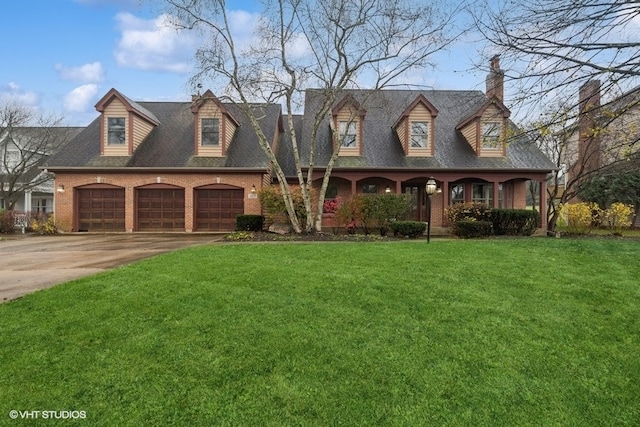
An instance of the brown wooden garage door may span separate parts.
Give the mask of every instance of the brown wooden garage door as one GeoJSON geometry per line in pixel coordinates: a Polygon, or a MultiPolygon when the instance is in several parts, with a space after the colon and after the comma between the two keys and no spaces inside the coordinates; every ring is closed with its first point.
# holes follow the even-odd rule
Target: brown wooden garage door
{"type": "Polygon", "coordinates": [[[185,204],[184,189],[180,188],[155,188],[151,189],[137,189],[137,231],[184,231],[185,227],[185,204]]]}
{"type": "Polygon", "coordinates": [[[78,231],[125,231],[125,190],[122,188],[90,188],[90,189],[77,189],[77,205],[78,231]]]}
{"type": "Polygon", "coordinates": [[[244,213],[244,189],[197,189],[195,193],[196,197],[196,230],[201,231],[234,231],[236,222],[236,216],[244,213]]]}

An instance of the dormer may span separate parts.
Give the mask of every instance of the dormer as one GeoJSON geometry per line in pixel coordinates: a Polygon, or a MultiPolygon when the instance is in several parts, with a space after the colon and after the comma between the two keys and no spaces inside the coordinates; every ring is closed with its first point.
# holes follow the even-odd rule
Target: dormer
{"type": "Polygon", "coordinates": [[[402,145],[405,156],[426,157],[431,157],[434,155],[435,137],[435,121],[438,111],[423,95],[419,95],[402,113],[393,126],[393,127],[402,145]]]}
{"type": "Polygon", "coordinates": [[[155,126],[160,124],[154,114],[112,88],[94,107],[101,113],[101,135],[100,139],[101,155],[108,156],[130,156],[144,139],[148,136],[155,126]]]}
{"type": "Polygon", "coordinates": [[[194,96],[191,109],[195,117],[195,150],[196,156],[211,157],[220,157],[225,156],[237,128],[240,126],[238,121],[233,117],[227,109],[215,96],[211,90],[207,90],[203,95],[194,96]]]}
{"type": "Polygon", "coordinates": [[[482,104],[480,108],[456,127],[461,133],[479,157],[502,157],[506,155],[506,138],[507,120],[510,115],[510,111],[504,105],[497,97],[493,97],[482,104]]]}
{"type": "Polygon", "coordinates": [[[363,125],[366,112],[355,99],[351,95],[347,95],[332,109],[334,148],[339,147],[339,156],[358,156],[362,155],[363,149],[363,125]]]}

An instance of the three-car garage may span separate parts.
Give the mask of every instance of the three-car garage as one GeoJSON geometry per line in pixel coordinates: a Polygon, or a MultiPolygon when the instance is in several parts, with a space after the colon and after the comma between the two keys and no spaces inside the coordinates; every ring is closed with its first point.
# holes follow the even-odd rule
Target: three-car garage
{"type": "Polygon", "coordinates": [[[166,184],[154,184],[133,188],[132,206],[127,205],[125,188],[103,184],[95,184],[75,188],[76,231],[99,232],[126,232],[126,219],[127,209],[133,209],[133,231],[150,232],[184,232],[188,227],[188,222],[192,222],[192,231],[209,232],[226,232],[235,230],[236,216],[244,213],[245,206],[244,202],[245,192],[243,188],[218,184],[202,186],[188,190],[182,187],[166,184]],[[185,220],[192,214],[192,221],[185,220]],[[192,191],[190,195],[185,192],[192,191]]]}

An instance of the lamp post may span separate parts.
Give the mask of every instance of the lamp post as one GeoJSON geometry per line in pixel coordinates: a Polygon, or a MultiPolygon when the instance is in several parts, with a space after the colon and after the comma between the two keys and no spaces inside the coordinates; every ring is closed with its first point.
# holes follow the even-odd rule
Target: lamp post
{"type": "Polygon", "coordinates": [[[430,177],[426,184],[425,189],[427,196],[427,220],[428,218],[427,227],[427,242],[430,243],[430,239],[431,217],[431,199],[432,195],[436,192],[437,188],[437,184],[433,177],[430,177]]]}

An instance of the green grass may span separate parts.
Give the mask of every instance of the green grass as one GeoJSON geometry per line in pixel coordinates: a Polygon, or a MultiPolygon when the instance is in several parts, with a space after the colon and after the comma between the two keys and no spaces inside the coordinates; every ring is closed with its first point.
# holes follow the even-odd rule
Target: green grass
{"type": "MultiPolygon", "coordinates": [[[[529,238],[523,239],[389,243],[261,244],[224,244],[178,251],[46,290],[0,306],[0,425],[34,425],[34,420],[10,420],[9,410],[86,410],[85,425],[322,426],[334,425],[597,426],[639,425],[640,421],[640,243],[626,240],[529,238]]],[[[40,420],[42,425],[70,425],[68,420],[40,420]]]]}

